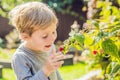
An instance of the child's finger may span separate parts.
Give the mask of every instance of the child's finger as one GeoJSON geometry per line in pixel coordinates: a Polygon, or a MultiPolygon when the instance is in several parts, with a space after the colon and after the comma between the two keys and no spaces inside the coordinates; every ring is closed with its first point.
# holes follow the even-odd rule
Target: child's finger
{"type": "Polygon", "coordinates": [[[52,47],[51,51],[50,56],[51,59],[55,58],[55,53],[56,53],[54,48],[52,47]]]}
{"type": "Polygon", "coordinates": [[[53,65],[57,68],[59,68],[61,66],[63,66],[61,65],[65,62],[64,61],[61,61],[57,62],[53,65]]]}
{"type": "Polygon", "coordinates": [[[56,52],[54,48],[52,48],[51,54],[54,54],[54,56],[56,52]]]}
{"type": "Polygon", "coordinates": [[[56,56],[56,60],[59,61],[64,60],[65,56],[62,54],[58,56],[56,56]]]}

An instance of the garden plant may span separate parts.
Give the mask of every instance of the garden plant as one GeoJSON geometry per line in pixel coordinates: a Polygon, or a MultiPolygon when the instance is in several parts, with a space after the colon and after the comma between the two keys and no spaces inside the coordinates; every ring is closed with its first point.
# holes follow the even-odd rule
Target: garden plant
{"type": "MultiPolygon", "coordinates": [[[[113,5],[113,4],[111,1],[107,0],[99,1],[101,0],[96,0],[94,10],[95,12],[91,19],[88,19],[83,27],[83,29],[78,32],[76,32],[73,30],[71,30],[69,38],[64,41],[64,48],[63,52],[66,53],[68,52],[71,47],[73,47],[77,49],[77,50],[81,50],[83,53],[81,54],[85,54],[85,52],[89,52],[89,54],[87,54],[88,59],[90,59],[89,62],[89,63],[93,63],[90,65],[95,68],[99,66],[102,70],[102,75],[103,73],[104,80],[119,80],[120,76],[120,10],[117,6],[113,5]]],[[[120,4],[120,0],[116,0],[118,1],[118,7],[120,4]]]]}

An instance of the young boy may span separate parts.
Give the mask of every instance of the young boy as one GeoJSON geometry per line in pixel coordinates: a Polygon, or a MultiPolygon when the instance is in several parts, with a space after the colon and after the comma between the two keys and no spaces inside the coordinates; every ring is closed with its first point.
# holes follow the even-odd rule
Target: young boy
{"type": "Polygon", "coordinates": [[[15,71],[17,78],[17,80],[62,80],[62,79],[57,69],[64,63],[63,61],[64,55],[59,52],[57,54],[55,51],[54,42],[57,36],[56,29],[56,28],[58,21],[54,13],[46,4],[39,2],[30,2],[23,4],[16,7],[10,12],[10,18],[11,20],[13,25],[15,26],[19,33],[20,37],[23,41],[23,42],[16,51],[13,56],[12,63],[13,70],[15,71]]]}

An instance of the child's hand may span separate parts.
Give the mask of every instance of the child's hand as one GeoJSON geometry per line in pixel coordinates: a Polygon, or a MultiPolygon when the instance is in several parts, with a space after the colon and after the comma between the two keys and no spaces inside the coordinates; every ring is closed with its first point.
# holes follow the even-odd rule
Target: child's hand
{"type": "Polygon", "coordinates": [[[56,53],[53,49],[52,52],[45,64],[42,69],[45,74],[47,77],[53,72],[57,69],[64,63],[63,58],[64,60],[64,55],[60,52],[56,53]]]}

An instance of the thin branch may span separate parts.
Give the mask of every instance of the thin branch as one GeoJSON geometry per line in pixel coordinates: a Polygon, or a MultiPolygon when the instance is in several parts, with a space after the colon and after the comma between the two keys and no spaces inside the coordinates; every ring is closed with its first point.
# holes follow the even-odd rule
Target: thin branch
{"type": "Polygon", "coordinates": [[[0,5],[0,9],[1,7],[2,11],[7,12],[9,12],[5,9],[0,5]]]}
{"type": "Polygon", "coordinates": [[[7,10],[2,7],[1,2],[2,4],[1,0],[0,1],[0,9],[5,12],[9,12],[7,10]]]}

